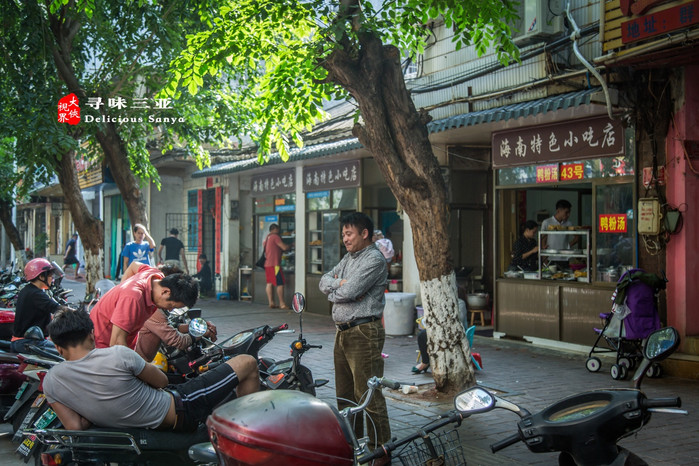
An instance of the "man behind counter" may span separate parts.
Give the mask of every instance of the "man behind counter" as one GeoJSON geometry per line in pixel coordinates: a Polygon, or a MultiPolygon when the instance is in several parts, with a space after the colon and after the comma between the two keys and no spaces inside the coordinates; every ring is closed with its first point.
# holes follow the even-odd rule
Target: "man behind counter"
{"type": "MultiPolygon", "coordinates": [[[[542,233],[555,230],[567,229],[572,224],[569,219],[571,212],[572,204],[567,200],[561,199],[556,202],[556,210],[553,216],[543,221],[541,227],[542,233]]],[[[551,249],[558,250],[567,249],[578,242],[577,236],[571,241],[569,235],[542,235],[541,249],[551,249]]],[[[564,256],[548,256],[548,260],[554,262],[562,262],[562,265],[567,265],[569,259],[564,256]]]]}

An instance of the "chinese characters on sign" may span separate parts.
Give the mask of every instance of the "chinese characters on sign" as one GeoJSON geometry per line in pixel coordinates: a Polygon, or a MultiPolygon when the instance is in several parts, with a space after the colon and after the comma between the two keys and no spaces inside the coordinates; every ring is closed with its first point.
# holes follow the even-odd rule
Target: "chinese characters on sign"
{"type": "Polygon", "coordinates": [[[303,174],[303,190],[304,192],[346,188],[351,187],[358,187],[360,184],[360,162],[357,160],[337,164],[308,167],[304,167],[303,174]]]}
{"type": "Polygon", "coordinates": [[[625,141],[623,127],[621,121],[609,119],[605,117],[570,121],[564,123],[541,126],[521,128],[493,133],[492,141],[493,155],[493,166],[497,168],[506,166],[529,165],[542,162],[555,162],[569,160],[620,155],[624,154],[625,141]]]}
{"type": "MultiPolygon", "coordinates": [[[[699,23],[699,1],[695,1],[690,3],[686,3],[646,15],[637,17],[622,23],[621,27],[622,37],[622,44],[630,43],[663,34],[699,23]]],[[[634,12],[634,6],[631,6],[631,12],[634,12]]],[[[640,5],[649,2],[639,2],[640,5]]],[[[639,10],[641,13],[646,10],[639,10]]]]}
{"type": "Polygon", "coordinates": [[[294,169],[251,177],[252,179],[252,196],[265,196],[275,194],[283,194],[293,192],[295,191],[294,174],[294,169]]]}
{"type": "Polygon", "coordinates": [[[94,109],[98,110],[102,107],[118,109],[132,108],[145,109],[155,108],[156,109],[173,109],[172,104],[172,99],[164,98],[153,99],[141,98],[133,98],[129,101],[123,97],[118,96],[116,97],[107,98],[106,103],[102,97],[89,97],[87,104],[94,109]]]}
{"type": "Polygon", "coordinates": [[[560,181],[578,180],[582,180],[584,177],[584,168],[582,163],[576,163],[572,164],[562,164],[560,170],[560,181]]]}
{"type": "Polygon", "coordinates": [[[627,233],[627,214],[600,214],[599,217],[598,227],[599,233],[627,233]]]}
{"type": "Polygon", "coordinates": [[[536,183],[543,183],[554,182],[558,181],[559,175],[559,168],[557,164],[553,164],[549,165],[536,166],[536,183]]]}
{"type": "Polygon", "coordinates": [[[60,99],[58,103],[58,123],[67,123],[71,125],[77,125],[80,121],[80,112],[79,101],[77,97],[74,93],[72,93],[60,99]]]}

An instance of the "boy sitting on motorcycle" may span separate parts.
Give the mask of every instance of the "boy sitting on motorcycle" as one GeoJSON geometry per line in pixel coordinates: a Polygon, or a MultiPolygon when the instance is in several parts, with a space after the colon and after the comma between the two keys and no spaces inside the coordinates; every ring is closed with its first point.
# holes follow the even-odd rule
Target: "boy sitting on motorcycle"
{"type": "Polygon", "coordinates": [[[84,430],[93,425],[118,428],[147,428],[187,432],[195,430],[200,422],[204,421],[214,408],[233,394],[243,396],[259,390],[257,361],[249,355],[239,355],[210,371],[177,386],[167,386],[167,376],[155,366],[147,362],[134,351],[121,345],[95,349],[94,325],[85,311],[66,310],[57,313],[47,329],[59,352],[67,360],[53,367],[44,379],[43,386],[46,398],[67,430],[84,430]]]}

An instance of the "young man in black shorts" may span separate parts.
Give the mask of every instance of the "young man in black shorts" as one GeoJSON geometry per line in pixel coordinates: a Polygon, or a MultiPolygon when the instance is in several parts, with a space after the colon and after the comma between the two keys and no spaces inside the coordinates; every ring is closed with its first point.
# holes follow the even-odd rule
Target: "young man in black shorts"
{"type": "Polygon", "coordinates": [[[84,430],[93,425],[117,428],[147,428],[188,432],[196,429],[217,405],[228,399],[234,391],[240,397],[259,389],[257,362],[251,355],[240,355],[183,384],[168,386],[167,376],[156,366],[146,362],[135,351],[121,345],[95,349],[93,325],[87,313],[83,311],[66,310],[57,313],[49,326],[49,333],[59,352],[67,360],[53,367],[44,379],[43,386],[46,398],[67,430],[84,430]]]}

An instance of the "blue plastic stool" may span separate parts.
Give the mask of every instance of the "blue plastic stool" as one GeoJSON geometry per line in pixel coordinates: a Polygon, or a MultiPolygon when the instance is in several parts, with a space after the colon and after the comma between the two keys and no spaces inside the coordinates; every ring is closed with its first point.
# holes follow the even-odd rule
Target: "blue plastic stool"
{"type": "Polygon", "coordinates": [[[224,300],[222,299],[229,300],[230,298],[230,296],[228,292],[220,292],[216,294],[216,299],[219,300],[224,300]]]}

